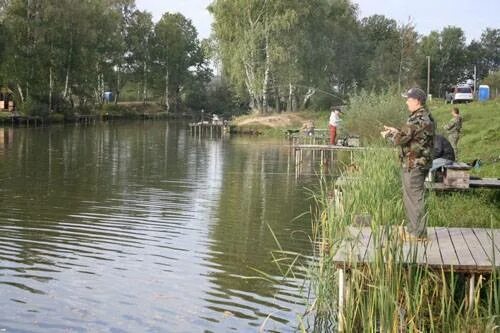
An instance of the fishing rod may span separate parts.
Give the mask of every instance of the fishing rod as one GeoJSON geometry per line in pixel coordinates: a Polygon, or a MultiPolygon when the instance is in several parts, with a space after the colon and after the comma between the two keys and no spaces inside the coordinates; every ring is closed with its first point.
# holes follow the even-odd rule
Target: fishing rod
{"type": "MultiPolygon", "coordinates": [[[[298,84],[294,84],[294,86],[309,89],[311,89],[324,94],[327,95],[338,98],[343,102],[341,103],[345,103],[344,99],[339,93],[329,92],[315,87],[298,84]]],[[[278,85],[278,87],[290,87],[287,85],[278,85]]]]}

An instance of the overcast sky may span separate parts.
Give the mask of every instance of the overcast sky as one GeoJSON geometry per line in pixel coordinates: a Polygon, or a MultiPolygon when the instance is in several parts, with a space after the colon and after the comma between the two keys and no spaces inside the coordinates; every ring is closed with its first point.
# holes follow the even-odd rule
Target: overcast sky
{"type": "MultiPolygon", "coordinates": [[[[417,1],[397,0],[354,0],[359,6],[361,18],[375,14],[381,14],[405,23],[411,18],[419,33],[426,34],[433,30],[440,30],[444,27],[450,25],[462,27],[469,42],[472,39],[479,39],[482,31],[486,28],[500,28],[500,0],[421,0],[417,1]]],[[[156,22],[164,12],[179,12],[192,20],[201,38],[207,38],[210,34],[212,18],[206,9],[212,0],[136,0],[136,4],[139,9],[148,11],[152,13],[156,22]]]]}

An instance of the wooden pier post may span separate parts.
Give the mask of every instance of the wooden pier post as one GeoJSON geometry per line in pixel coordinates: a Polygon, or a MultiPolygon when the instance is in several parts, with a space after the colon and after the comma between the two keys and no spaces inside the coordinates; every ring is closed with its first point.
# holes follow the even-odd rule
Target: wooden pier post
{"type": "Polygon", "coordinates": [[[345,295],[345,284],[346,282],[345,277],[345,273],[344,269],[340,268],[336,271],[338,271],[338,280],[339,278],[338,285],[338,332],[344,332],[345,319],[344,317],[345,295]]]}
{"type": "Polygon", "coordinates": [[[473,309],[474,305],[474,301],[475,283],[475,274],[473,273],[471,273],[468,280],[469,287],[468,298],[468,310],[469,314],[473,309]]]}

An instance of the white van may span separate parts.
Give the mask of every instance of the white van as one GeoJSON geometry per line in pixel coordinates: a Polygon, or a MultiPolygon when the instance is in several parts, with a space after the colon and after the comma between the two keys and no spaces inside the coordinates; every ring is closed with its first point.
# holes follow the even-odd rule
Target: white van
{"type": "Polygon", "coordinates": [[[461,85],[454,87],[454,90],[453,90],[451,103],[459,103],[463,102],[467,103],[473,101],[473,91],[471,87],[467,85],[461,85]]]}

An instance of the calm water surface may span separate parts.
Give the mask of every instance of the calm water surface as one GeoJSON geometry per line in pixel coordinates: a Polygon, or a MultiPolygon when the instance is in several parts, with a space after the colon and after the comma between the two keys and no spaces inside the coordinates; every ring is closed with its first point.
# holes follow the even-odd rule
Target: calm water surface
{"type": "Polygon", "coordinates": [[[296,278],[284,280],[273,259],[273,251],[278,249],[272,230],[283,249],[309,255],[312,249],[307,237],[311,229],[309,216],[296,217],[310,209],[303,183],[295,180],[288,148],[279,144],[244,138],[216,140],[198,140],[191,137],[183,125],[163,122],[105,124],[92,127],[58,127],[31,129],[0,128],[0,331],[8,332],[256,332],[262,327],[267,331],[290,332],[297,330],[296,318],[305,312],[305,293],[300,268],[296,278]]]}

